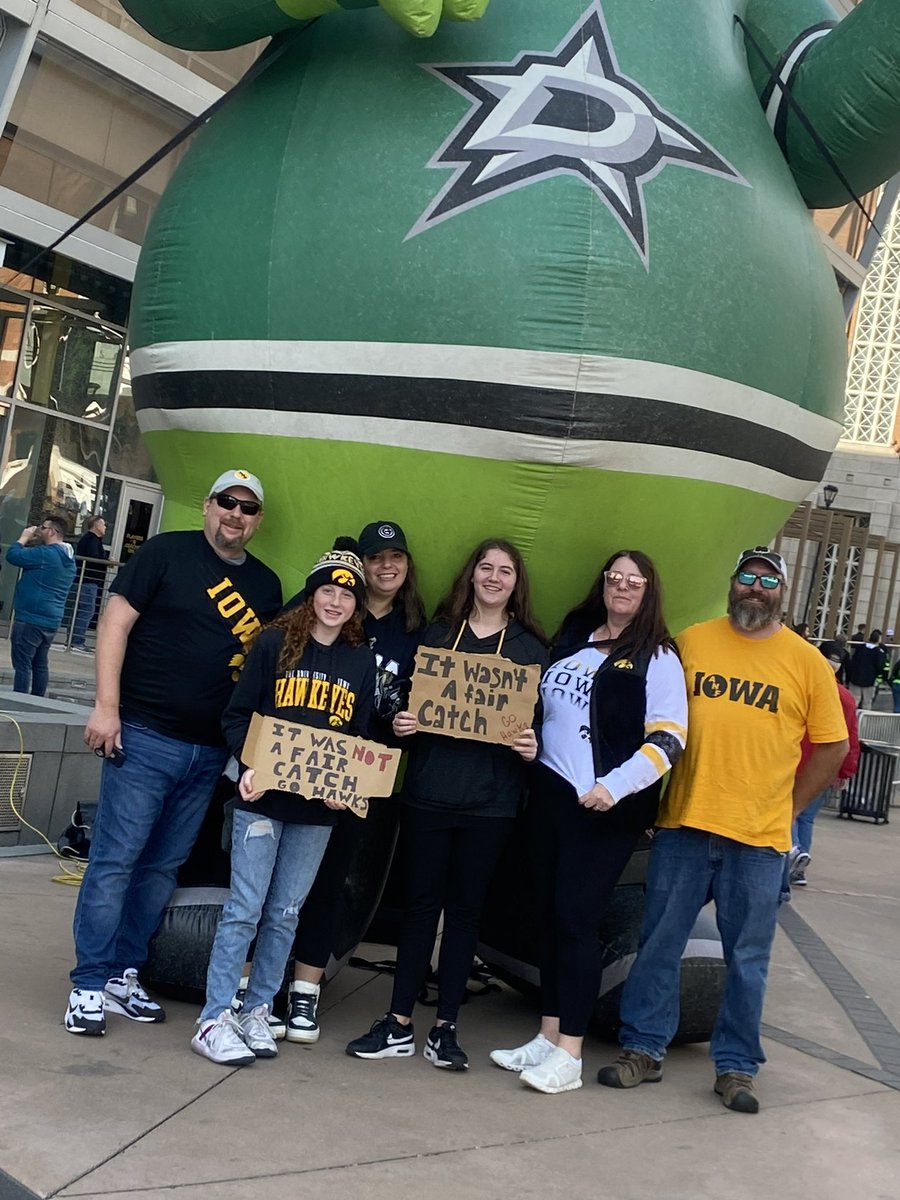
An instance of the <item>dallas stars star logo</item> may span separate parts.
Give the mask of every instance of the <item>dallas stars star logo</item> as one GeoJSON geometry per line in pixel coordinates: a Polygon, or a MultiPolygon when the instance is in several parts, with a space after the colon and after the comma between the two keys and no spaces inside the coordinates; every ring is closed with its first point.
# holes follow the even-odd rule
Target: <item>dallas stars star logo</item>
{"type": "Polygon", "coordinates": [[[473,102],[469,113],[427,165],[434,168],[455,166],[455,173],[410,232],[409,238],[451,217],[514,190],[561,174],[583,179],[598,194],[626,232],[646,266],[649,256],[644,186],[669,164],[690,167],[746,185],[744,178],[700,136],[657,104],[648,92],[620,71],[599,0],[595,0],[553,53],[522,52],[513,62],[429,66],[425,68],[473,102]]]}

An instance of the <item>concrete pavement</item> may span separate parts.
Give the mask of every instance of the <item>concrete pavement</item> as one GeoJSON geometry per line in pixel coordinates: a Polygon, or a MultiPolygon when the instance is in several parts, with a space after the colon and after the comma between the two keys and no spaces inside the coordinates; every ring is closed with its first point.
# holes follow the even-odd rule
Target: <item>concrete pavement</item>
{"type": "MultiPolygon", "coordinates": [[[[345,969],[322,996],[322,1039],[313,1049],[284,1044],[278,1059],[241,1070],[224,1070],[189,1051],[196,1009],[169,1001],[167,1023],[148,1027],[111,1016],[105,1039],[74,1038],[61,1025],[71,962],[70,924],[77,890],[50,882],[56,871],[50,856],[0,860],[0,910],[3,914],[5,968],[0,985],[0,1169],[0,1198],[34,1195],[103,1200],[276,1200],[291,1194],[370,1200],[565,1196],[614,1200],[748,1200],[798,1192],[822,1200],[898,1200],[900,1196],[900,875],[900,824],[846,823],[825,812],[818,821],[809,887],[795,893],[792,913],[777,935],[766,1010],[768,1063],[760,1076],[761,1113],[753,1117],[727,1112],[712,1092],[713,1074],[704,1045],[674,1048],[662,1083],[622,1093],[599,1088],[593,1076],[615,1049],[589,1039],[584,1089],[556,1097],[535,1094],[486,1060],[492,1046],[517,1044],[532,1034],[535,1016],[526,1002],[507,988],[474,1000],[463,1010],[459,1036],[473,1063],[467,1075],[437,1071],[422,1058],[366,1063],[345,1057],[343,1047],[386,1009],[390,980],[358,969],[345,969]]],[[[420,1009],[416,1020],[420,1046],[432,1014],[420,1009]]],[[[363,947],[365,957],[383,957],[384,948],[363,947]]]]}

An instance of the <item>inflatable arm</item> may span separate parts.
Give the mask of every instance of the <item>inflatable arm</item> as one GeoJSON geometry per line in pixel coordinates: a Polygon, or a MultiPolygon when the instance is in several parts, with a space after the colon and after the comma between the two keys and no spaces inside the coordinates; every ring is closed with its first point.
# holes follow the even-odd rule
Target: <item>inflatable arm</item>
{"type": "MultiPolygon", "coordinates": [[[[822,0],[749,0],[746,19],[749,30],[790,91],[859,197],[900,170],[900,4],[895,0],[865,0],[838,24],[833,9],[822,0]]],[[[847,190],[788,104],[748,40],[746,50],[751,73],[773,128],[806,204],[813,208],[837,207],[849,201],[847,190]]]]}
{"type": "Polygon", "coordinates": [[[122,0],[122,6],[134,20],[159,40],[183,49],[206,50],[227,49],[294,28],[301,23],[333,11],[379,5],[404,28],[417,36],[430,36],[436,29],[442,17],[455,20],[474,20],[483,15],[490,0],[343,0],[256,0],[122,0]]]}

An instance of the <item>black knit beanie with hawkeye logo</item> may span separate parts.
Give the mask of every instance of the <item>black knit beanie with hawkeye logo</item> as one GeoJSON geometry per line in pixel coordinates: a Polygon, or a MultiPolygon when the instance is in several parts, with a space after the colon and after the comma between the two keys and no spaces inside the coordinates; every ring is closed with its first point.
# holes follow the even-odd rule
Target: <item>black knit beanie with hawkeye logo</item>
{"type": "Polygon", "coordinates": [[[305,587],[305,594],[311,597],[315,590],[324,585],[336,585],[353,593],[358,611],[363,606],[366,596],[364,567],[360,557],[358,544],[354,539],[347,537],[338,537],[330,551],[316,562],[306,580],[305,587]]]}

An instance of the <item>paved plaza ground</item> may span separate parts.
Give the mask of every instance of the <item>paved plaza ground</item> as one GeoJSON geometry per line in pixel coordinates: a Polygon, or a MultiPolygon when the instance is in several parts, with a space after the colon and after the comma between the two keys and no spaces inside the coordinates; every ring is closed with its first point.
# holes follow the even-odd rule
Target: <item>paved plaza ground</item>
{"type": "MultiPolygon", "coordinates": [[[[291,1195],[327,1200],[492,1200],[503,1197],[572,1197],[576,1200],[759,1200],[783,1196],[827,1200],[900,1200],[900,809],[890,825],[846,822],[825,811],[818,820],[809,887],[797,893],[777,935],[765,1016],[767,1064],[759,1077],[762,1110],[756,1117],[727,1112],[714,1093],[706,1045],[677,1046],[668,1057],[663,1083],[620,1093],[596,1086],[594,1075],[615,1049],[591,1038],[587,1041],[584,1089],[553,1098],[529,1091],[513,1075],[490,1066],[487,1051],[531,1037],[535,1016],[527,1001],[504,987],[463,1008],[459,1036],[473,1063],[466,1075],[434,1070],[422,1057],[368,1063],[347,1058],[343,1046],[386,1009],[390,979],[348,967],[325,991],[322,1006],[322,1039],[313,1049],[285,1044],[277,1060],[232,1071],[190,1053],[195,1007],[169,1001],[167,1023],[148,1027],[111,1016],[106,1038],[85,1040],[66,1033],[62,1024],[72,952],[70,927],[77,891],[52,881],[58,870],[51,856],[0,858],[3,968],[0,985],[0,1200],[36,1195],[101,1200],[282,1200],[291,1195]]],[[[91,662],[54,652],[63,689],[88,690],[91,662]]],[[[432,1013],[420,1010],[417,1021],[420,1046],[432,1013]]],[[[370,959],[392,954],[388,948],[365,946],[360,952],[370,959]]]]}

